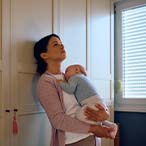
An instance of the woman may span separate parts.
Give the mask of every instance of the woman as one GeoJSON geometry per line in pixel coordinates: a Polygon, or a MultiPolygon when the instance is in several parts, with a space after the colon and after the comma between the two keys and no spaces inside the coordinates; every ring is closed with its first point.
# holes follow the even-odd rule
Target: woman
{"type": "MultiPolygon", "coordinates": [[[[38,95],[40,102],[45,110],[52,126],[52,133],[51,146],[83,146],[81,145],[88,146],[95,146],[95,139],[94,135],[98,137],[102,137],[111,138],[109,133],[113,130],[110,128],[86,124],[74,118],[74,113],[79,107],[76,100],[74,96],[66,93],[62,91],[59,84],[57,80],[63,80],[64,77],[61,71],[61,65],[62,61],[66,58],[66,53],[63,45],[59,37],[55,34],[51,34],[43,38],[36,43],[34,47],[34,56],[37,62],[37,71],[41,76],[38,83],[38,95]]],[[[104,120],[108,118],[108,112],[102,107],[97,107],[100,109],[98,112],[91,109],[87,107],[86,114],[87,118],[96,121],[104,120]]]]}

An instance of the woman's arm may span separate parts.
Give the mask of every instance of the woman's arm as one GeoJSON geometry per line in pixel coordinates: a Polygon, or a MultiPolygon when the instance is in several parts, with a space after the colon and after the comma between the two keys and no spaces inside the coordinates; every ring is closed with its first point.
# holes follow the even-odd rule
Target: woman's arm
{"type": "Polygon", "coordinates": [[[54,81],[50,78],[43,76],[41,80],[39,81],[38,86],[38,95],[41,103],[46,112],[51,123],[54,128],[64,131],[68,132],[83,133],[92,133],[99,137],[111,138],[109,134],[109,132],[113,131],[110,129],[112,128],[98,126],[94,125],[90,125],[86,123],[79,121],[78,119],[72,118],[69,116],[67,116],[63,110],[62,103],[61,105],[61,100],[59,96],[59,94],[55,86],[54,81]]]}
{"type": "Polygon", "coordinates": [[[94,133],[95,136],[103,138],[107,138],[114,139],[114,137],[112,137],[110,133],[115,129],[112,127],[101,126],[97,125],[99,126],[95,125],[91,125],[89,131],[89,132],[94,133]]]}
{"type": "Polygon", "coordinates": [[[47,114],[49,119],[51,123],[54,128],[62,130],[68,132],[84,133],[88,133],[90,126],[91,125],[82,122],[65,114],[65,113],[63,110],[62,103],[61,105],[61,100],[59,96],[58,91],[55,86],[55,82],[52,78],[47,76],[48,75],[43,75],[39,81],[38,86],[38,95],[40,102],[42,105],[47,114]]]}

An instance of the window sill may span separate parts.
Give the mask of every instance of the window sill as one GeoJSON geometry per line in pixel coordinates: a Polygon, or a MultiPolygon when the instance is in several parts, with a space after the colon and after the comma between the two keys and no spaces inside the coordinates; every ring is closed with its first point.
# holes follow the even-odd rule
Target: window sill
{"type": "Polygon", "coordinates": [[[141,113],[146,112],[146,105],[141,105],[127,104],[116,104],[114,109],[116,110],[114,111],[118,111],[129,112],[143,112],[141,113]]]}

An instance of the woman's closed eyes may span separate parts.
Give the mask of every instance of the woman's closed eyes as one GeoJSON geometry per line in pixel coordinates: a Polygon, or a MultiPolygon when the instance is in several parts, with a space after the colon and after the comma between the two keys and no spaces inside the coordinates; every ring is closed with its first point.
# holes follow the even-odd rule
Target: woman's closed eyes
{"type": "Polygon", "coordinates": [[[62,46],[63,46],[62,42],[53,41],[55,42],[52,43],[53,47],[62,46]]]}

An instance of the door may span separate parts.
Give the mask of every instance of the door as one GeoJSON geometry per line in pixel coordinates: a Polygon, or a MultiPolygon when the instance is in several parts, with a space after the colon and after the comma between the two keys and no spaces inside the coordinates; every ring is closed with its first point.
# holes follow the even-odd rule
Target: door
{"type": "MultiPolygon", "coordinates": [[[[0,129],[2,129],[0,132],[0,137],[4,136],[3,135],[3,133],[2,124],[3,124],[2,119],[2,69],[3,71],[2,66],[2,1],[0,1],[0,127],[1,125],[0,129]]],[[[0,145],[2,145],[2,141],[0,141],[0,145]]]]}
{"type": "MultiPolygon", "coordinates": [[[[3,126],[3,115],[2,112],[3,114],[2,110],[3,112],[2,101],[3,101],[2,94],[2,76],[3,72],[2,63],[2,1],[0,1],[0,130],[1,128],[0,135],[0,139],[2,139],[4,138],[4,128],[2,128],[3,126]]],[[[3,145],[3,141],[1,140],[0,141],[0,145],[3,145]]]]}
{"type": "Polygon", "coordinates": [[[9,10],[10,6],[7,0],[0,0],[0,130],[0,145],[5,146],[10,146],[10,132],[11,128],[10,113],[10,75],[10,56],[9,52],[10,38],[10,28],[8,27],[10,22],[8,12],[8,8],[9,10]],[[7,4],[7,8],[2,7],[7,4]]]}
{"type": "Polygon", "coordinates": [[[10,29],[11,40],[10,44],[11,48],[10,52],[11,56],[11,70],[10,89],[11,97],[10,95],[11,103],[11,119],[13,119],[14,111],[15,109],[16,111],[17,120],[19,128],[19,133],[14,135],[11,131],[11,146],[48,146],[50,142],[51,128],[46,115],[40,105],[36,95],[36,86],[38,78],[35,74],[36,67],[35,62],[33,55],[33,47],[35,42],[46,35],[52,33],[52,0],[9,0],[11,8],[10,7],[11,21],[10,25],[11,31],[10,29]]]}
{"type": "MultiPolygon", "coordinates": [[[[4,0],[0,0],[0,7],[2,4],[2,15],[0,10],[0,16],[2,16],[0,20],[0,39],[0,125],[2,130],[0,130],[0,145],[5,146],[48,146],[50,142],[51,132],[51,128],[46,115],[39,103],[36,94],[36,86],[38,78],[35,74],[35,68],[36,70],[35,61],[33,55],[33,49],[34,43],[42,37],[53,32],[59,34],[66,48],[68,57],[64,63],[63,70],[70,64],[75,63],[79,63],[83,65],[88,69],[90,76],[101,95],[105,97],[111,111],[111,120],[113,120],[113,95],[112,93],[113,75],[111,63],[112,45],[110,38],[111,38],[111,22],[112,24],[110,9],[110,0],[69,0],[4,0]],[[17,110],[16,115],[20,132],[15,136],[12,132],[12,122],[14,114],[14,110],[17,110]],[[8,109],[9,112],[4,112],[8,109]]],[[[103,146],[112,146],[112,141],[103,141],[103,146]]]]}
{"type": "MultiPolygon", "coordinates": [[[[61,37],[67,51],[67,58],[64,62],[63,71],[68,65],[72,64],[77,63],[81,64],[87,68],[89,74],[91,79],[96,87],[100,95],[103,96],[111,112],[110,121],[114,121],[113,98],[113,64],[112,66],[113,60],[113,32],[112,34],[113,26],[113,21],[111,8],[112,4],[110,0],[69,0],[55,0],[54,3],[54,32],[60,34],[61,37]]],[[[108,140],[102,139],[102,146],[113,146],[113,140],[108,140]]]]}
{"type": "MultiPolygon", "coordinates": [[[[104,98],[107,105],[108,105],[110,112],[110,119],[108,120],[113,121],[114,119],[114,114],[113,104],[114,106],[113,99],[114,99],[113,92],[114,71],[113,68],[113,40],[113,18],[112,5],[113,5],[110,0],[90,0],[92,1],[88,1],[88,13],[90,20],[89,18],[88,24],[89,38],[88,61],[88,67],[90,74],[91,79],[93,82],[100,96],[104,98]]],[[[113,146],[113,140],[110,140],[102,139],[102,146],[113,146]]]]}
{"type": "Polygon", "coordinates": [[[61,38],[65,46],[65,47],[67,54],[67,58],[63,63],[63,71],[68,65],[77,63],[81,64],[86,67],[86,43],[87,36],[86,31],[86,0],[54,0],[54,32],[60,35],[61,38]]]}

